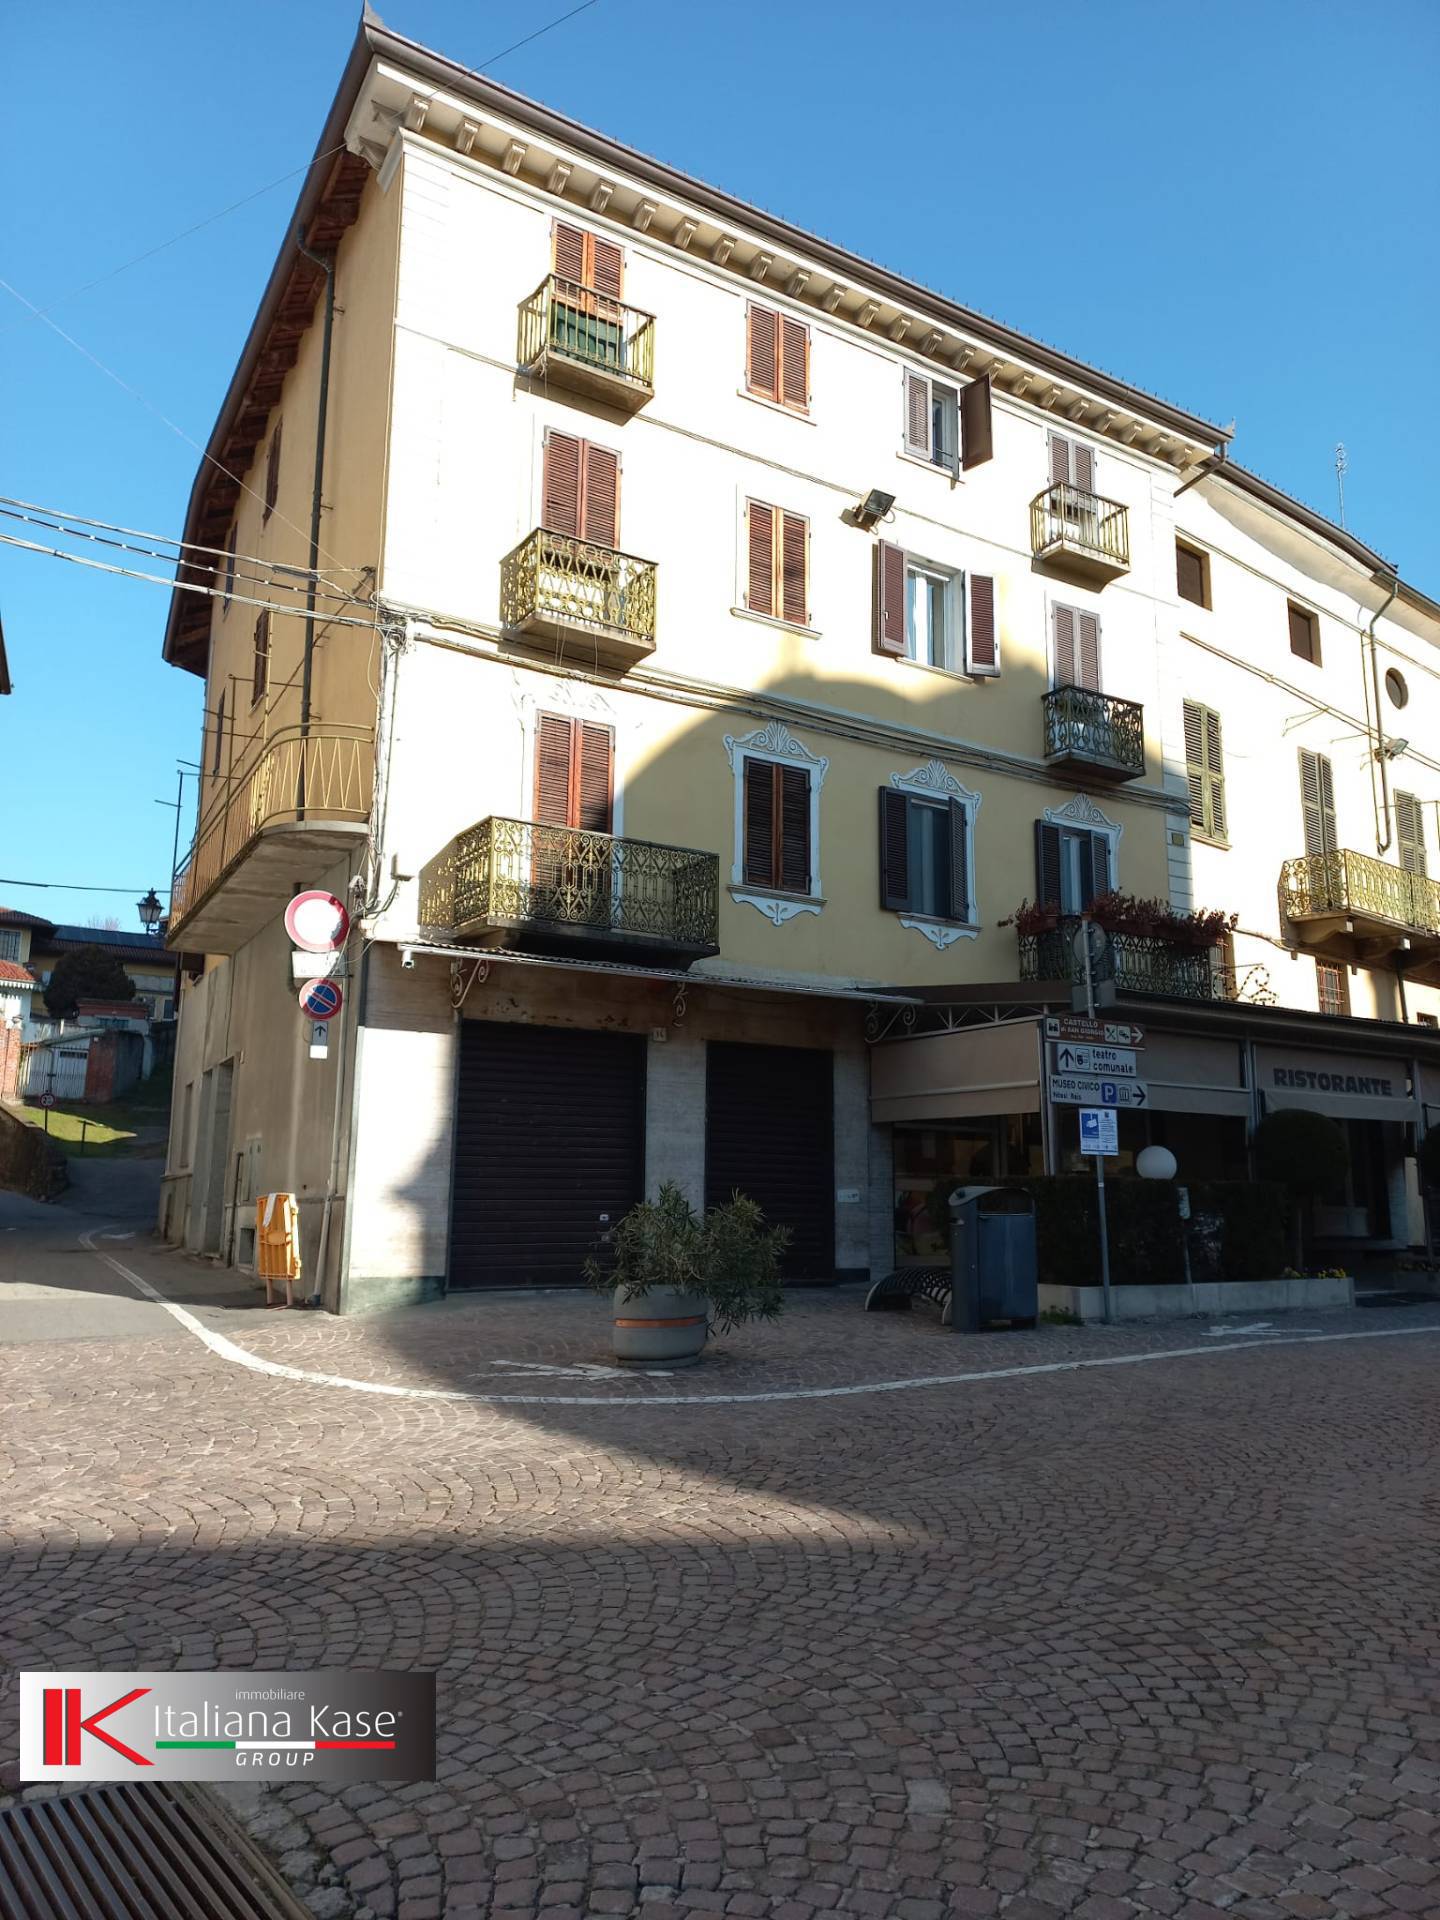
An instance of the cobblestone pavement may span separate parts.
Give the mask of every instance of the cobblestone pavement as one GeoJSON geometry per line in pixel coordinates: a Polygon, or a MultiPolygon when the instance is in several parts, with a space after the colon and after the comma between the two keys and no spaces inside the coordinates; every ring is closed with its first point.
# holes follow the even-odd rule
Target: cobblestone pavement
{"type": "Polygon", "coordinates": [[[1156,1331],[1049,1330],[960,1341],[921,1317],[862,1318],[856,1292],[796,1297],[784,1324],[727,1341],[699,1370],[658,1383],[574,1371],[603,1362],[603,1307],[576,1297],[481,1299],[364,1321],[237,1310],[185,1261],[119,1246],[119,1256],[248,1351],[309,1371],[522,1400],[384,1396],[244,1370],[153,1309],[130,1338],[33,1339],[0,1355],[6,1369],[0,1651],[10,1667],[422,1666],[438,1673],[439,1780],[409,1787],[248,1789],[234,1799],[319,1916],[435,1920],[443,1916],[889,1916],[1009,1915],[1009,1920],[1440,1915],[1440,1479],[1440,1310],[1420,1308],[1303,1318],[1323,1332],[1391,1336],[1284,1344],[1195,1322],[1156,1331]],[[900,1388],[827,1397],[736,1398],[878,1382],[900,1388]]]}

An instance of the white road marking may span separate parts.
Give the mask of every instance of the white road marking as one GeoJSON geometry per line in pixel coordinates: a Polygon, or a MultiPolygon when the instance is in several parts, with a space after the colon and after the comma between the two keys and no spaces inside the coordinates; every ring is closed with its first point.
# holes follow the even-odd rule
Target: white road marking
{"type": "Polygon", "coordinates": [[[1247,1336],[1279,1336],[1290,1337],[1301,1334],[1320,1334],[1322,1329],[1278,1328],[1271,1323],[1259,1323],[1248,1327],[1234,1327],[1220,1326],[1207,1329],[1206,1338],[1219,1338],[1247,1336]]]}
{"type": "Polygon", "coordinates": [[[134,1235],[133,1231],[126,1231],[124,1232],[107,1232],[103,1235],[106,1239],[116,1241],[127,1241],[133,1239],[134,1235]]]}
{"type": "MultiPolygon", "coordinates": [[[[595,1363],[581,1363],[567,1365],[497,1359],[490,1362],[491,1368],[506,1368],[525,1376],[598,1378],[613,1382],[616,1377],[616,1368],[595,1363]]],[[[672,1377],[671,1371],[663,1369],[647,1369],[648,1377],[672,1377]]]]}
{"type": "Polygon", "coordinates": [[[96,1246],[92,1233],[79,1235],[80,1243],[188,1329],[221,1360],[273,1377],[397,1398],[473,1401],[489,1404],[646,1407],[779,1402],[890,1393],[1171,1360],[1230,1352],[1257,1352],[1279,1345],[1332,1343],[1440,1333],[1440,1321],[1427,1325],[1322,1334],[1283,1334],[1263,1347],[1252,1342],[1174,1349],[826,1387],[783,1389],[750,1393],[562,1396],[507,1394],[370,1382],[293,1367],[258,1357],[207,1327],[185,1308],[164,1298],[148,1281],[96,1246]]]}

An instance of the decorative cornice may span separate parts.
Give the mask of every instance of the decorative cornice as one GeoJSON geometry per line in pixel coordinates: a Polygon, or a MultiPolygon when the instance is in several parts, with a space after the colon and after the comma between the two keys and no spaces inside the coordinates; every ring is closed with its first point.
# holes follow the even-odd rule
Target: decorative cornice
{"type": "Polygon", "coordinates": [[[892,773],[890,777],[891,786],[897,790],[923,795],[935,795],[954,800],[977,811],[981,803],[981,795],[964,787],[938,758],[933,758],[907,775],[892,773]]]}
{"type": "Polygon", "coordinates": [[[1110,819],[1087,794],[1077,793],[1061,807],[1044,809],[1043,818],[1051,824],[1108,832],[1117,841],[1124,830],[1122,824],[1110,819]]]}
{"type": "Polygon", "coordinates": [[[744,736],[724,735],[724,744],[732,769],[737,766],[737,755],[763,756],[808,767],[811,771],[816,791],[822,784],[830,763],[828,757],[813,755],[790,731],[784,721],[776,719],[744,736]]]}

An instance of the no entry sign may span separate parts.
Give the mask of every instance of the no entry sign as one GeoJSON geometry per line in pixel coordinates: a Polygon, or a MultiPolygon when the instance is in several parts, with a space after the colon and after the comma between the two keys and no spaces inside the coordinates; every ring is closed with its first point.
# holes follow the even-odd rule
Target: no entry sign
{"type": "Polygon", "coordinates": [[[343,998],[340,986],[327,978],[309,981],[300,991],[299,1002],[302,1013],[309,1019],[316,1022],[325,1022],[334,1017],[340,1010],[343,998]]]}
{"type": "Polygon", "coordinates": [[[342,901],[331,893],[321,890],[305,890],[293,897],[286,908],[284,923],[293,945],[307,952],[322,953],[337,951],[345,945],[350,929],[349,915],[342,901]]]}

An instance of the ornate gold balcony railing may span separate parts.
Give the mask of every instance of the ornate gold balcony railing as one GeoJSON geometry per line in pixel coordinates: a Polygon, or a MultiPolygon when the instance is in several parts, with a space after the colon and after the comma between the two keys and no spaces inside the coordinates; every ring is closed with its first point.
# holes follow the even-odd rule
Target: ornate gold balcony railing
{"type": "Polygon", "coordinates": [[[523,371],[554,378],[604,396],[623,406],[638,406],[653,395],[655,317],[584,285],[551,274],[521,306],[519,314],[518,364],[523,371]]]}
{"type": "Polygon", "coordinates": [[[497,938],[517,944],[543,944],[545,935],[669,954],[673,965],[718,952],[718,858],[714,853],[492,815],[459,834],[420,873],[419,921],[430,934],[453,939],[497,938]]]}
{"type": "Polygon", "coordinates": [[[1063,686],[1043,695],[1045,759],[1055,763],[1084,766],[1120,779],[1143,776],[1145,766],[1143,705],[1076,686],[1063,686]]]}
{"type": "Polygon", "coordinates": [[[656,621],[656,566],[647,560],[542,528],[533,533],[502,561],[501,621],[511,629],[554,637],[581,636],[596,644],[602,656],[622,661],[639,657],[653,650],[656,621]]]}
{"type": "Polygon", "coordinates": [[[1345,916],[1353,919],[1383,923],[1403,931],[1440,935],[1440,883],[1390,862],[1349,850],[1339,849],[1289,860],[1282,867],[1281,895],[1288,918],[1299,921],[1345,916]]]}
{"type": "Polygon", "coordinates": [[[1038,557],[1071,561],[1081,571],[1108,578],[1129,570],[1128,510],[1124,505],[1066,483],[1054,483],[1035,497],[1031,505],[1032,552],[1038,557]]]}
{"type": "Polygon", "coordinates": [[[168,936],[171,946],[183,944],[176,936],[185,917],[268,826],[305,820],[319,822],[363,822],[370,813],[373,778],[372,733],[359,727],[312,725],[306,734],[294,726],[271,735],[239,769],[222,778],[221,792],[200,817],[193,846],[173,877],[168,936]]]}

